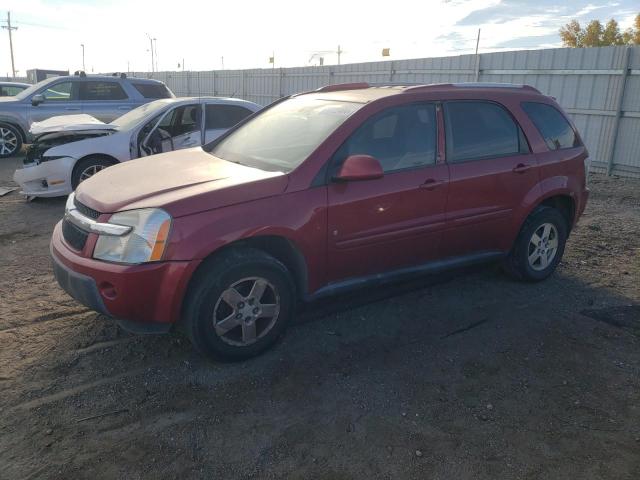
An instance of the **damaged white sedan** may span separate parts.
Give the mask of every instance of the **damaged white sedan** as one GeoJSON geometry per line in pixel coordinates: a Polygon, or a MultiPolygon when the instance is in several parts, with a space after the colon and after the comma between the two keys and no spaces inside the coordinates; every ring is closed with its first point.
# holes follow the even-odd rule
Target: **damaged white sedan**
{"type": "Polygon", "coordinates": [[[165,152],[204,145],[214,140],[228,129],[260,109],[259,105],[246,101],[232,98],[199,97],[162,99],[141,106],[107,124],[85,114],[52,117],[42,122],[33,123],[30,131],[35,141],[28,147],[23,167],[16,170],[13,179],[21,186],[23,195],[30,196],[52,197],[68,195],[85,179],[116,163],[165,152]]]}

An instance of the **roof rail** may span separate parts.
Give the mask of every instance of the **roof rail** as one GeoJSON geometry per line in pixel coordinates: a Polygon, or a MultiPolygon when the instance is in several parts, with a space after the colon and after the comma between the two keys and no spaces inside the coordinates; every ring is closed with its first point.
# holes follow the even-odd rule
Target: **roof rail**
{"type": "Polygon", "coordinates": [[[529,90],[537,93],[541,93],[539,90],[529,85],[523,84],[503,83],[481,82],[463,82],[461,83],[446,83],[410,86],[403,91],[407,92],[411,92],[435,89],[444,87],[451,88],[449,87],[464,88],[496,88],[519,89],[529,90]]]}
{"type": "Polygon", "coordinates": [[[329,92],[345,90],[363,89],[371,87],[368,83],[364,82],[359,82],[357,83],[348,83],[329,85],[324,86],[319,88],[314,91],[316,92],[329,92]]]}

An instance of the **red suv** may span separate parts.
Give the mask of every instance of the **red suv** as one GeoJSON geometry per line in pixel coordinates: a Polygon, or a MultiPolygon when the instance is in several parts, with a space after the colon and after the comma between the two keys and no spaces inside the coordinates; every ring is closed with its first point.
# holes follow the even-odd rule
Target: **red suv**
{"type": "Polygon", "coordinates": [[[521,280],[536,281],[549,277],[560,261],[569,232],[584,209],[588,194],[585,171],[588,154],[577,132],[555,101],[532,87],[506,84],[456,84],[374,87],[362,84],[334,85],[283,99],[250,117],[211,144],[116,165],[82,183],[69,198],[64,219],[56,226],[50,243],[57,281],[71,296],[92,309],[116,318],[125,329],[136,332],[161,332],[179,324],[197,348],[208,355],[237,359],[256,355],[277,340],[294,313],[298,301],[315,299],[354,288],[378,285],[404,277],[499,259],[508,273],[521,280]]]}

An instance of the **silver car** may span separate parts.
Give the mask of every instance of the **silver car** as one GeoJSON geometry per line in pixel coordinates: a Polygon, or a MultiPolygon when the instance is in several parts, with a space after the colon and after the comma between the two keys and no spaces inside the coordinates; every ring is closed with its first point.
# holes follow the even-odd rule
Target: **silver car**
{"type": "Polygon", "coordinates": [[[156,99],[173,98],[173,94],[161,81],[138,78],[128,78],[123,74],[110,76],[102,75],[81,75],[53,77],[32,86],[12,97],[0,97],[0,158],[11,156],[20,151],[22,144],[31,142],[29,130],[32,123],[42,121],[54,116],[74,114],[88,114],[104,122],[110,122],[130,110],[156,99]]]}
{"type": "Polygon", "coordinates": [[[30,84],[18,82],[14,82],[0,81],[0,97],[9,96],[14,96],[26,89],[32,86],[30,84]]]}

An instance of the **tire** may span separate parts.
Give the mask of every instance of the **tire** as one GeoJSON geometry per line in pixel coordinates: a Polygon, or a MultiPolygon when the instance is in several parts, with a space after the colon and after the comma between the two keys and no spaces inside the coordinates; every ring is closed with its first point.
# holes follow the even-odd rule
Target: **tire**
{"type": "Polygon", "coordinates": [[[19,129],[12,125],[2,123],[0,126],[0,158],[6,158],[20,153],[23,144],[22,135],[19,130],[19,129]]]}
{"type": "Polygon", "coordinates": [[[258,355],[275,343],[284,331],[295,310],[295,287],[290,274],[282,263],[259,250],[246,248],[230,251],[213,258],[202,266],[192,281],[186,301],[182,326],[191,342],[198,351],[210,358],[229,361],[239,361],[258,355]],[[263,294],[252,296],[253,288],[258,285],[264,287],[263,294]],[[267,310],[275,315],[263,315],[267,310]]]}
{"type": "Polygon", "coordinates": [[[80,183],[99,171],[116,164],[117,162],[109,158],[98,156],[89,156],[78,161],[74,167],[71,181],[73,190],[76,190],[80,183]]]}
{"type": "Polygon", "coordinates": [[[511,251],[503,262],[503,269],[511,276],[519,280],[534,282],[543,280],[554,272],[562,258],[566,243],[568,232],[566,220],[559,210],[549,207],[540,207],[531,213],[524,223],[511,251]]]}

